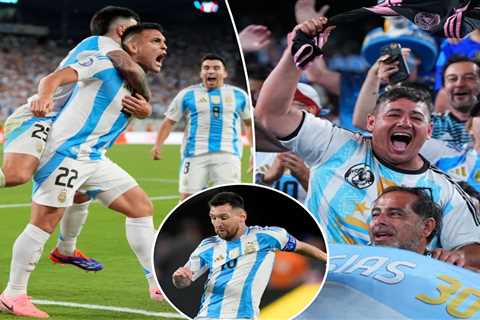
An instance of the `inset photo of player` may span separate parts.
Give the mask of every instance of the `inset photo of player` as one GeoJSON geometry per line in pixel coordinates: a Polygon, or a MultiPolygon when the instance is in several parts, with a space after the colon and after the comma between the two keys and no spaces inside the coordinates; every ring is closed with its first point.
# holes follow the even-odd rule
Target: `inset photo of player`
{"type": "Polygon", "coordinates": [[[290,319],[308,307],[322,287],[327,266],[327,251],[323,232],[312,216],[300,203],[288,196],[271,188],[250,184],[236,184],[212,188],[192,196],[173,210],[162,225],[157,235],[154,251],[154,268],[158,281],[166,299],[179,311],[191,318],[201,319],[290,319]]]}

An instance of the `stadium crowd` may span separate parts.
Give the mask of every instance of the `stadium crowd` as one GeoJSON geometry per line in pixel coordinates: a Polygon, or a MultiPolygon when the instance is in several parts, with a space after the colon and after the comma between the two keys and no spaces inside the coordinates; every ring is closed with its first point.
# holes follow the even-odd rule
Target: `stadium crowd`
{"type": "MultiPolygon", "coordinates": [[[[340,43],[334,29],[323,50],[323,56],[303,62],[299,43],[298,28],[311,36],[324,30],[321,18],[329,8],[323,7],[317,12],[314,0],[297,0],[295,7],[296,29],[290,34],[275,34],[279,26],[257,25],[253,13],[250,20],[246,16],[239,27],[242,47],[247,54],[247,68],[255,76],[250,78],[254,93],[257,158],[256,182],[273,186],[294,196],[303,188],[306,193],[301,198],[317,219],[326,226],[330,242],[369,244],[368,223],[374,199],[389,186],[396,185],[429,189],[434,200],[442,207],[443,217],[439,238],[431,243],[432,248],[444,247],[432,256],[438,259],[462,266],[479,267],[478,250],[478,207],[478,194],[480,178],[478,163],[476,126],[479,109],[478,98],[480,91],[480,67],[475,58],[478,54],[478,28],[462,39],[447,39],[423,31],[403,17],[386,18],[382,27],[372,29],[371,22],[357,24],[367,34],[358,44],[353,40],[347,45],[334,46],[340,43]],[[422,120],[432,123],[433,128],[426,131],[424,142],[417,141],[420,130],[413,117],[406,121],[401,114],[395,116],[401,119],[393,131],[380,132],[382,114],[408,100],[427,109],[422,120]],[[391,48],[391,43],[399,43],[403,48],[395,58],[384,50],[391,48]],[[353,160],[364,141],[369,145],[365,158],[353,160]],[[447,217],[453,207],[457,215],[457,225],[451,229],[447,217]],[[394,157],[405,152],[411,154],[410,163],[404,163],[394,157]],[[410,72],[400,79],[399,70],[406,66],[410,72]],[[461,183],[473,198],[468,197],[453,180],[461,183]],[[403,136],[396,142],[397,136],[385,137],[396,130],[403,136]],[[348,136],[358,140],[352,146],[345,142],[348,136]],[[424,147],[417,153],[411,151],[418,144],[424,147]],[[462,238],[464,230],[472,236],[469,240],[462,238]],[[453,184],[453,189],[443,195],[444,189],[453,184]],[[393,144],[393,152],[385,146],[393,144]],[[341,158],[344,151],[350,158],[341,158]],[[306,83],[312,91],[303,89],[306,83]],[[297,90],[291,91],[294,82],[297,90]],[[355,53],[350,52],[355,48],[360,49],[355,53]],[[327,134],[331,140],[323,140],[327,134]],[[328,122],[318,118],[328,118],[328,122]]],[[[338,25],[336,29],[351,30],[350,26],[338,25]]]]}

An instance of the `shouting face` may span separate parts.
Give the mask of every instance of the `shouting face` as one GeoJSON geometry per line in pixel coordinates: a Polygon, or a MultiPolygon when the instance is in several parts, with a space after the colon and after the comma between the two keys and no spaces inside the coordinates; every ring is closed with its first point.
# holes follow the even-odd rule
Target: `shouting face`
{"type": "Polygon", "coordinates": [[[372,138],[373,148],[377,156],[386,162],[400,169],[411,170],[416,170],[422,167],[423,161],[418,154],[420,149],[426,140],[431,137],[432,128],[427,106],[422,102],[414,102],[404,97],[394,101],[387,101],[380,106],[375,114],[368,116],[367,125],[367,129],[372,132],[372,138]]]}
{"type": "Polygon", "coordinates": [[[217,60],[213,60],[207,59],[202,62],[200,76],[202,80],[204,86],[208,89],[210,89],[222,87],[227,76],[227,73],[225,67],[222,62],[223,61],[217,60]]]}

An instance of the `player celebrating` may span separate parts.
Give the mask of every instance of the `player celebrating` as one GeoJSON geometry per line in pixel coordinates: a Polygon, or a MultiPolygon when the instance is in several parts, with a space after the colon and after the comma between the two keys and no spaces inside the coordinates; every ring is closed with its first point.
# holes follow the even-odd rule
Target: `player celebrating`
{"type": "MultiPolygon", "coordinates": [[[[45,243],[63,214],[64,208],[71,205],[76,191],[80,188],[98,191],[98,199],[108,207],[126,216],[126,232],[128,241],[145,271],[150,291],[160,295],[151,270],[151,247],[154,235],[153,206],[147,195],[130,175],[103,155],[130,122],[131,117],[122,112],[122,99],[130,93],[120,75],[106,56],[99,54],[79,61],[55,72],[42,79],[39,85],[38,98],[32,101],[32,112],[37,113],[48,112],[53,104],[53,95],[56,88],[64,84],[79,82],[78,90],[53,124],[47,145],[34,179],[32,210],[31,221],[15,242],[8,285],[0,297],[0,308],[15,315],[42,318],[47,318],[48,314],[36,308],[31,302],[26,292],[29,276],[40,257],[45,243]]],[[[147,71],[159,72],[166,53],[167,46],[159,24],[142,24],[127,28],[122,37],[122,44],[136,62],[147,71]]]]}
{"type": "Polygon", "coordinates": [[[258,317],[260,300],[269,280],[275,256],[274,252],[279,250],[295,252],[319,260],[327,262],[327,254],[311,245],[296,239],[283,228],[271,227],[246,226],[247,214],[244,209],[244,202],[242,197],[232,192],[222,192],[217,194],[209,201],[210,209],[210,219],[217,235],[203,240],[197,248],[191,255],[189,260],[184,267],[178,268],[172,275],[173,284],[178,288],[184,288],[189,286],[205,272],[209,272],[204,294],[201,300],[201,306],[196,319],[253,319],[258,317]]]}
{"type": "Polygon", "coordinates": [[[202,80],[202,84],[191,86],[181,91],[174,99],[167,110],[165,118],[159,130],[156,143],[152,150],[153,160],[161,159],[161,148],[176,123],[185,117],[187,121],[182,148],[182,158],[179,183],[180,201],[208,186],[209,180],[215,185],[240,182],[241,170],[240,158],[242,151],[240,132],[241,126],[239,119],[243,119],[249,140],[252,141],[249,101],[245,92],[237,87],[224,84],[227,74],[226,68],[223,58],[217,55],[209,54],[202,58],[200,76],[202,80]]]}
{"type": "MultiPolygon", "coordinates": [[[[77,62],[79,58],[85,58],[90,55],[99,54],[108,56],[122,76],[133,89],[142,96],[125,96],[124,107],[137,118],[143,118],[149,115],[152,107],[144,103],[143,96],[148,100],[150,96],[145,73],[120,46],[121,37],[125,29],[130,26],[138,23],[140,19],[136,13],[129,9],[121,7],[108,6],[95,13],[90,22],[90,30],[93,35],[83,40],[63,59],[58,68],[63,68],[77,62]]],[[[26,105],[19,108],[5,121],[6,137],[3,167],[0,171],[0,187],[10,187],[25,183],[30,180],[38,165],[46,143],[49,130],[58,112],[68,101],[73,91],[74,85],[67,85],[60,88],[55,94],[53,100],[53,111],[46,116],[34,117],[30,110],[30,103],[36,96],[31,97],[26,105]]],[[[76,249],[76,240],[87,217],[89,201],[88,197],[78,194],[75,199],[75,204],[66,209],[64,217],[61,222],[60,235],[56,248],[49,257],[52,261],[61,263],[72,264],[85,270],[94,271],[102,270],[103,266],[94,259],[86,257],[80,250],[76,249]]]]}
{"type": "Polygon", "coordinates": [[[433,200],[443,208],[442,227],[439,237],[431,244],[449,250],[454,254],[465,255],[467,265],[480,266],[480,236],[478,215],[470,199],[451,178],[430,165],[419,153],[420,148],[431,135],[432,129],[429,109],[431,103],[421,91],[406,87],[395,87],[379,98],[373,113],[368,118],[367,127],[372,133],[371,137],[363,136],[337,127],[327,121],[290,108],[290,102],[301,74],[299,68],[308,64],[310,56],[301,49],[313,45],[314,52],[321,53],[312,38],[320,33],[324,41],[330,29],[323,30],[327,19],[321,16],[296,26],[294,41],[284,53],[279,63],[264,83],[256,108],[256,115],[265,127],[282,140],[283,144],[299,155],[311,166],[310,181],[306,204],[310,211],[326,226],[330,242],[365,244],[369,243],[368,224],[368,213],[371,205],[386,186],[397,185],[432,189],[433,200]]]}

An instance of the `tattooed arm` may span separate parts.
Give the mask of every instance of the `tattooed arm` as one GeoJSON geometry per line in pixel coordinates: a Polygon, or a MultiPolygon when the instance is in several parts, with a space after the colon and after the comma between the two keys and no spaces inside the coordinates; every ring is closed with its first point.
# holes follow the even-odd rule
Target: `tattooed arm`
{"type": "Polygon", "coordinates": [[[108,53],[107,55],[111,60],[115,67],[120,73],[127,83],[132,89],[133,93],[137,93],[144,97],[148,102],[151,97],[151,92],[147,81],[146,74],[143,70],[137,63],[133,61],[129,54],[122,50],[116,50],[108,53]]]}

